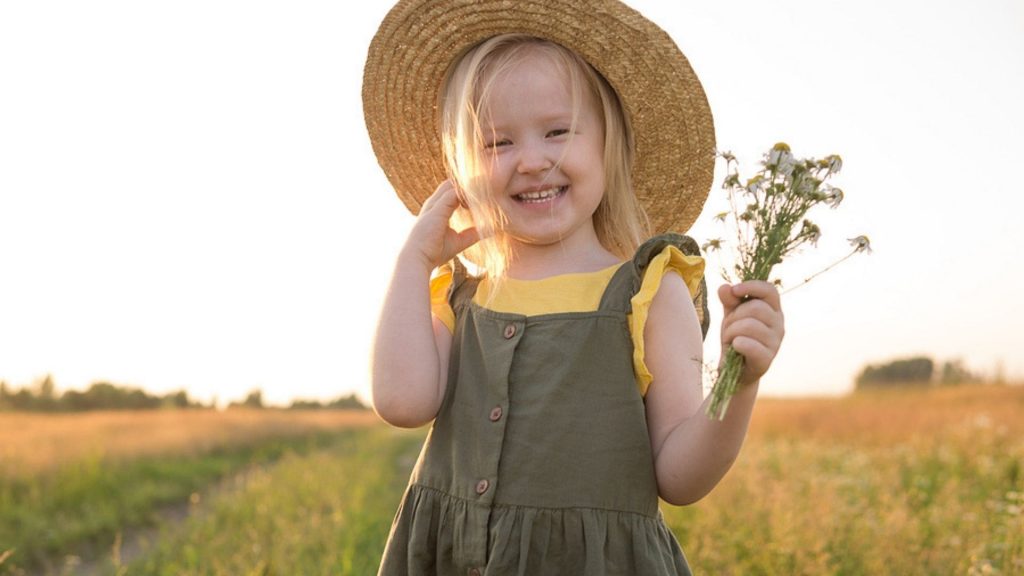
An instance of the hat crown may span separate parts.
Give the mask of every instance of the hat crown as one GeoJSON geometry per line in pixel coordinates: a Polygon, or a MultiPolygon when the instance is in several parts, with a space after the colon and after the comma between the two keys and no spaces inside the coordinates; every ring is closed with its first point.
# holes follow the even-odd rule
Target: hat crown
{"type": "Polygon", "coordinates": [[[363,77],[363,101],[365,122],[377,160],[402,202],[415,214],[445,175],[437,102],[450,66],[469,49],[488,38],[507,33],[521,33],[552,41],[582,55],[608,82],[617,93],[634,135],[633,188],[655,231],[686,231],[700,213],[713,179],[715,144],[713,120],[703,88],[684,55],[666,32],[638,12],[616,0],[571,1],[567,0],[520,1],[502,0],[400,0],[385,17],[369,47],[363,77]]]}

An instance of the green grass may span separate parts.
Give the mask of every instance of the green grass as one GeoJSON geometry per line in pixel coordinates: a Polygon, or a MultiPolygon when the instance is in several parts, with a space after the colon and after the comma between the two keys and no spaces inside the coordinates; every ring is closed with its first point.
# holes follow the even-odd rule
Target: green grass
{"type": "Polygon", "coordinates": [[[422,434],[393,431],[382,427],[339,435],[330,447],[307,455],[289,455],[272,467],[248,476],[239,488],[216,499],[205,513],[195,516],[178,535],[167,538],[150,556],[126,567],[129,575],[216,575],[277,574],[330,575],[375,574],[392,519],[423,438],[422,434]]]}
{"type": "Polygon", "coordinates": [[[126,531],[158,524],[162,509],[168,506],[188,502],[191,495],[222,478],[239,470],[270,463],[288,454],[307,453],[325,444],[332,437],[325,432],[301,437],[269,440],[255,445],[217,448],[203,454],[107,460],[95,457],[72,462],[50,473],[33,478],[0,478],[0,557],[9,551],[8,557],[0,565],[0,575],[18,574],[26,570],[32,573],[58,573],[68,556],[90,556],[107,551],[118,536],[126,531]]]}
{"type": "MultiPolygon", "coordinates": [[[[1024,574],[1024,423],[1020,423],[1024,388],[981,402],[970,396],[913,395],[820,400],[771,400],[760,402],[747,444],[735,466],[710,496],[692,507],[664,507],[666,521],[678,537],[695,573],[725,575],[1024,574]]],[[[21,544],[11,547],[0,539],[0,574],[21,574],[30,549],[50,559],[69,553],[68,542],[94,541],[105,557],[97,574],[158,575],[358,575],[375,573],[391,521],[423,438],[422,431],[407,432],[377,426],[337,432],[300,446],[229,451],[196,458],[127,461],[113,472],[91,461],[52,477],[0,490],[3,538],[16,534],[21,544]],[[126,523],[146,524],[159,508],[152,502],[187,500],[192,493],[202,493],[187,520],[155,532],[144,555],[122,562],[112,550],[115,533],[132,534],[126,523]],[[33,537],[23,537],[7,525],[16,515],[21,527],[32,526],[33,537]],[[63,540],[55,538],[54,526],[65,524],[63,540]],[[9,548],[17,548],[5,561],[2,554],[9,548]],[[106,501],[104,491],[119,494],[106,501]],[[12,501],[19,513],[8,512],[12,501]]]]}
{"type": "Polygon", "coordinates": [[[666,518],[699,573],[720,574],[833,574],[856,575],[891,574],[967,574],[986,565],[1007,569],[1000,573],[1013,573],[1009,546],[1016,546],[1018,562],[1021,557],[1021,536],[1010,533],[1013,515],[993,513],[995,501],[1013,493],[1008,481],[980,500],[970,498],[971,489],[959,483],[951,466],[936,467],[896,448],[870,453],[807,441],[777,441],[754,444],[727,478],[709,498],[692,508],[666,510],[666,518]]]}
{"type": "MultiPolygon", "coordinates": [[[[937,575],[1024,574],[1024,442],[1013,420],[990,419],[988,415],[1013,407],[992,405],[976,409],[960,406],[926,424],[910,426],[897,419],[875,430],[857,419],[858,413],[876,412],[895,398],[881,398],[880,404],[860,399],[843,400],[830,408],[808,404],[807,410],[786,414],[784,433],[766,434],[754,429],[735,466],[710,496],[693,507],[665,509],[666,521],[679,537],[696,573],[730,575],[819,574],[852,575],[937,575]],[[800,420],[817,420],[807,427],[818,432],[800,433],[800,420]]],[[[922,395],[895,409],[909,419],[914,409],[931,414],[943,410],[922,395]]],[[[1019,403],[1024,394],[1008,400],[1019,403]]]]}

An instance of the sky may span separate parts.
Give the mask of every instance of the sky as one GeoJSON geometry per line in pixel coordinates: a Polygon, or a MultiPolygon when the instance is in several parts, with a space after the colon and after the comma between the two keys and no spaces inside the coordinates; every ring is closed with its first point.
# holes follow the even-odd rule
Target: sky
{"type": "MultiPolygon", "coordinates": [[[[260,388],[267,403],[367,394],[370,341],[392,265],[413,220],[394,194],[372,155],[361,112],[360,88],[365,52],[389,2],[183,0],[175,3],[96,1],[0,2],[0,380],[21,388],[50,373],[59,390],[82,389],[99,380],[161,393],[185,389],[196,400],[226,403],[260,388]]],[[[634,1],[628,3],[670,32],[700,77],[714,113],[718,146],[739,157],[741,175],[752,175],[763,152],[784,140],[799,158],[841,154],[845,169],[832,181],[847,194],[841,208],[814,216],[824,231],[819,245],[787,260],[778,274],[789,287],[847,253],[847,238],[866,233],[875,247],[782,297],[788,327],[782,350],[760,387],[765,396],[846,394],[863,365],[921,354],[987,375],[1024,380],[1020,340],[1024,190],[1019,178],[1024,151],[1024,4],[1016,0],[805,0],[700,2],[634,1]]],[[[705,211],[689,233],[701,241],[723,234],[711,217],[724,207],[721,164],[705,211]]],[[[705,349],[706,362],[718,358],[717,329],[713,327],[705,349]]],[[[709,257],[708,281],[714,291],[723,262],[709,257]]],[[[720,320],[722,307],[712,300],[712,316],[720,320]]]]}

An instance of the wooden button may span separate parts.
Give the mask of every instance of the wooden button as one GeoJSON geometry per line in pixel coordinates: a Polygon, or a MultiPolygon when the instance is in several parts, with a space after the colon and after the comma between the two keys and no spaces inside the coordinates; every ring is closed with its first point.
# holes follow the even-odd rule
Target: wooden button
{"type": "Polygon", "coordinates": [[[489,486],[489,481],[485,479],[481,479],[476,485],[476,490],[477,494],[482,495],[488,490],[489,486]]]}
{"type": "Polygon", "coordinates": [[[499,406],[495,406],[491,411],[489,417],[492,422],[496,422],[502,418],[503,412],[502,408],[499,406]]]}
{"type": "Polygon", "coordinates": [[[504,330],[504,336],[506,339],[510,339],[514,337],[516,333],[517,329],[515,324],[508,324],[504,330]]]}

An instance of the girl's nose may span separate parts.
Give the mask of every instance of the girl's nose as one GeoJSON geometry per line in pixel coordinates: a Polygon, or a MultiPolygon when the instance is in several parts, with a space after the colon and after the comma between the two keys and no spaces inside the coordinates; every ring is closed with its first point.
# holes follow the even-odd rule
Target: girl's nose
{"type": "Polygon", "coordinates": [[[547,171],[554,165],[543,146],[537,145],[521,146],[517,167],[517,171],[524,174],[547,171]]]}

